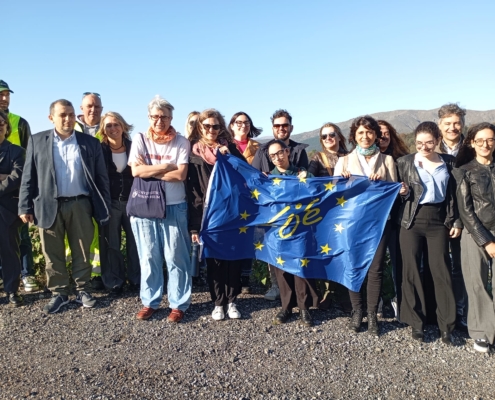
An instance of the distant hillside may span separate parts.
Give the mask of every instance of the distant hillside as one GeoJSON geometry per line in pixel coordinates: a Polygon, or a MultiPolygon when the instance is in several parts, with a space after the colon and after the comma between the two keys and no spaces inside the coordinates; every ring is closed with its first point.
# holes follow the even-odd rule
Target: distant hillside
{"type": "MultiPolygon", "coordinates": [[[[420,122],[427,121],[437,121],[438,117],[438,108],[431,110],[400,110],[371,114],[372,118],[386,120],[396,128],[399,133],[409,133],[413,131],[420,122]]],[[[309,145],[308,151],[320,149],[319,136],[319,128],[314,130],[298,134],[292,135],[292,139],[298,142],[303,142],[309,145]]],[[[466,121],[467,126],[480,122],[495,122],[495,110],[481,111],[467,110],[466,121]]],[[[335,123],[341,128],[344,135],[348,137],[352,119],[342,122],[335,123]]]]}

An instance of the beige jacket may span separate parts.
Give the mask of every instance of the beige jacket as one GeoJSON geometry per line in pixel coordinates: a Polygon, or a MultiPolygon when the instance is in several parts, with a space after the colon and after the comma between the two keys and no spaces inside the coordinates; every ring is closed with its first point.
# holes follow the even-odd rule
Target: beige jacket
{"type": "MultiPolygon", "coordinates": [[[[381,180],[392,182],[397,182],[398,177],[395,163],[393,159],[390,155],[379,154],[373,169],[373,173],[377,173],[381,178],[381,180]]],[[[353,175],[359,175],[363,176],[363,171],[355,149],[350,154],[339,158],[334,170],[334,176],[341,176],[343,171],[348,171],[353,175]]]]}

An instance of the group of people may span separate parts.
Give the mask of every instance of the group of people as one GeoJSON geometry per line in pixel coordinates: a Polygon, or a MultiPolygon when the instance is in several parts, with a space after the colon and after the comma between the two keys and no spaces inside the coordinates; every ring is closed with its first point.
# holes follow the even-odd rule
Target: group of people
{"type": "MultiPolygon", "coordinates": [[[[91,92],[83,93],[81,108],[83,115],[76,116],[73,104],[67,100],[56,100],[50,105],[49,118],[55,128],[32,135],[25,120],[9,111],[11,88],[0,79],[0,249],[4,288],[13,307],[24,303],[19,291],[21,280],[26,291],[38,289],[26,260],[33,256],[28,231],[29,222],[38,226],[46,265],[47,288],[54,294],[43,310],[47,313],[56,313],[68,302],[71,291],[67,266],[69,253],[77,295],[75,300],[84,307],[94,307],[96,301],[91,292],[102,287],[114,293],[121,293],[125,284],[140,292],[142,307],[135,317],[148,320],[160,306],[164,290],[164,262],[167,269],[167,295],[171,310],[167,321],[180,323],[191,302],[193,266],[190,255],[192,243],[198,242],[208,186],[218,155],[228,153],[245,161],[265,174],[312,177],[364,175],[370,179],[401,183],[400,192],[390,214],[367,275],[366,302],[362,292],[348,291],[353,310],[348,325],[349,331],[360,332],[366,310],[369,333],[378,336],[380,332],[378,317],[382,286],[384,259],[388,248],[391,259],[396,295],[392,302],[397,318],[411,326],[412,339],[422,341],[424,326],[433,317],[431,309],[435,310],[442,342],[450,345],[453,328],[467,326],[477,351],[486,352],[495,339],[495,309],[489,281],[492,259],[495,255],[495,175],[493,159],[495,126],[489,123],[475,124],[464,134],[466,112],[456,104],[447,104],[439,109],[438,122],[421,122],[414,132],[416,152],[412,154],[390,123],[367,116],[358,117],[352,123],[349,136],[350,152],[339,126],[332,123],[323,124],[319,133],[322,148],[309,160],[305,145],[291,140],[292,116],[285,110],[277,110],[271,118],[274,139],[266,143],[258,143],[255,139],[261,132],[246,112],[238,112],[226,123],[221,113],[214,109],[190,112],[183,136],[172,125],[174,107],[158,95],[148,105],[149,129],[131,139],[132,126],[117,112],[103,113],[101,95],[91,92]],[[149,209],[127,210],[137,178],[145,182],[157,182],[163,192],[166,204],[161,217],[150,216],[149,209]],[[122,253],[122,230],[125,234],[126,258],[122,253]]],[[[320,297],[315,280],[298,277],[269,264],[271,286],[265,296],[268,301],[280,298],[282,307],[273,320],[274,325],[286,323],[297,306],[300,323],[312,326],[311,307],[327,307],[331,282],[326,282],[326,292],[320,297]]],[[[252,259],[225,260],[206,258],[207,281],[214,306],[212,319],[242,318],[235,300],[241,292],[248,293],[252,259]]]]}

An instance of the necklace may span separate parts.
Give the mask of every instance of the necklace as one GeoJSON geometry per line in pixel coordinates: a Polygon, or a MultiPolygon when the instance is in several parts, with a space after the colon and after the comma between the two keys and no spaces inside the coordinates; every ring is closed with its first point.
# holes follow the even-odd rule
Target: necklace
{"type": "Polygon", "coordinates": [[[110,145],[110,143],[108,143],[110,148],[112,149],[110,150],[118,150],[124,147],[124,144],[122,140],[122,143],[120,147],[115,148],[110,145]]]}

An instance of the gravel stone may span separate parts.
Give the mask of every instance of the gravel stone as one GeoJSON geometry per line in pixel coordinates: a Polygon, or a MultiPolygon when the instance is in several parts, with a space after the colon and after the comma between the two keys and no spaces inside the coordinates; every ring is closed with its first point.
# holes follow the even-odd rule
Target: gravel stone
{"type": "Polygon", "coordinates": [[[473,342],[467,335],[456,331],[453,335],[454,346],[448,347],[440,343],[437,327],[427,326],[424,343],[414,342],[410,337],[410,329],[390,318],[380,319],[382,333],[379,339],[366,334],[366,323],[359,334],[352,334],[347,331],[348,315],[337,309],[326,311],[312,310],[315,327],[307,328],[300,324],[294,315],[287,324],[272,326],[272,320],[281,303],[264,301],[261,289],[253,288],[253,294],[240,296],[237,303],[243,318],[238,320],[213,321],[210,316],[213,307],[206,287],[193,292],[193,303],[180,324],[166,323],[169,311],[165,297],[160,308],[149,321],[139,321],[135,317],[141,306],[138,296],[126,292],[120,297],[102,293],[94,294],[99,301],[94,309],[83,309],[73,301],[58,314],[44,315],[41,310],[49,300],[49,295],[24,293],[25,306],[11,309],[4,294],[0,298],[0,365],[4,366],[0,379],[0,399],[7,399],[197,399],[398,399],[407,398],[430,399],[493,399],[493,379],[495,368],[493,353],[481,354],[473,351],[473,342]]]}

